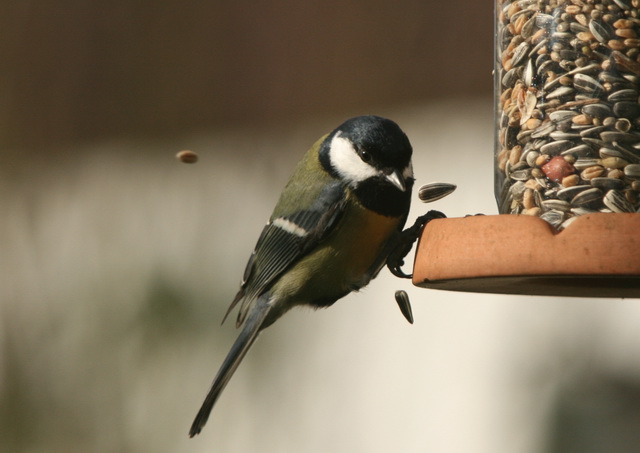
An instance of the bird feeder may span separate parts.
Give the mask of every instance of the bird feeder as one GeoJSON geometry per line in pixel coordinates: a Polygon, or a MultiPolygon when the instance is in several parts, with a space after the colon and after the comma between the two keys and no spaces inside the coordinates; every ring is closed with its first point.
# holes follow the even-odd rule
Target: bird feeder
{"type": "Polygon", "coordinates": [[[417,286],[460,291],[590,297],[640,297],[640,0],[597,0],[581,3],[552,0],[495,0],[495,122],[494,181],[499,215],[434,220],[425,227],[417,250],[413,281],[417,286]]]}

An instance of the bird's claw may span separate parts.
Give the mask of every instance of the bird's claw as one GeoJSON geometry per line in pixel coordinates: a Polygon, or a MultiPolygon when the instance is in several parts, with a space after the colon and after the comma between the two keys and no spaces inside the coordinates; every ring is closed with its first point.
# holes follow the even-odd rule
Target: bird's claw
{"type": "Polygon", "coordinates": [[[387,261],[387,266],[393,275],[400,278],[412,279],[412,274],[407,274],[401,269],[404,264],[404,259],[408,254],[416,241],[419,237],[425,225],[432,220],[442,218],[446,218],[446,215],[438,211],[432,210],[418,217],[412,226],[401,232],[394,248],[388,256],[387,261]]]}

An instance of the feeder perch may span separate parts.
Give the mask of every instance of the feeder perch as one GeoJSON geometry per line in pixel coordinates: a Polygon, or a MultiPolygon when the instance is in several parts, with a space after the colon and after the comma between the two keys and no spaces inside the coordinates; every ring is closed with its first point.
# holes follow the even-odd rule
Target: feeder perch
{"type": "Polygon", "coordinates": [[[418,243],[413,274],[413,283],[417,286],[434,289],[484,293],[592,297],[640,298],[640,215],[633,213],[596,213],[577,217],[564,231],[558,232],[545,221],[535,216],[513,215],[499,215],[436,219],[427,224],[418,243]]]}

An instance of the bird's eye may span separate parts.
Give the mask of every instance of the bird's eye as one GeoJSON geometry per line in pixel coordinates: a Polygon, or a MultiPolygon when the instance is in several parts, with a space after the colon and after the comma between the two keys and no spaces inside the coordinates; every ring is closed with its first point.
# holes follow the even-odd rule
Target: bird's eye
{"type": "Polygon", "coordinates": [[[361,149],[358,150],[358,155],[360,156],[361,160],[367,163],[371,162],[372,158],[371,154],[365,150],[361,149]]]}

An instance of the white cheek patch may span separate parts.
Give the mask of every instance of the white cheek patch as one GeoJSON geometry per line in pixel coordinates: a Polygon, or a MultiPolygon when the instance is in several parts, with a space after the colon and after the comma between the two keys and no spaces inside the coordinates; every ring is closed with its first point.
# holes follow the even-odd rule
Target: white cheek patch
{"type": "Polygon", "coordinates": [[[344,138],[340,137],[340,131],[332,139],[329,152],[330,161],[333,167],[340,175],[344,179],[351,182],[361,182],[367,179],[378,175],[380,172],[370,165],[364,162],[359,156],[350,141],[344,138]]]}

